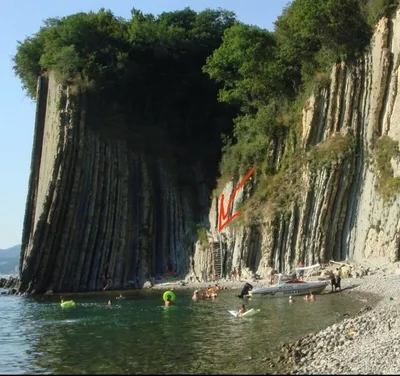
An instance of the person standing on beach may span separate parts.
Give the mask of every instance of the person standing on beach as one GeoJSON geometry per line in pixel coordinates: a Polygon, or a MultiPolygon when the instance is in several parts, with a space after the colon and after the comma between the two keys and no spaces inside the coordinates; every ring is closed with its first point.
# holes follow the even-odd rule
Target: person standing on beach
{"type": "Polygon", "coordinates": [[[274,283],[276,271],[273,269],[272,268],[270,275],[270,285],[273,285],[274,283]]]}
{"type": "Polygon", "coordinates": [[[333,271],[333,277],[335,289],[335,292],[338,287],[340,291],[341,289],[341,270],[339,268],[335,268],[337,269],[333,271]]]}
{"type": "Polygon", "coordinates": [[[237,271],[236,272],[236,268],[235,266],[231,274],[231,279],[232,281],[236,281],[237,271]]]}
{"type": "MultiPolygon", "coordinates": [[[[300,270],[298,273],[298,279],[303,280],[304,280],[304,270],[300,270]]],[[[297,266],[299,268],[303,268],[304,266],[304,265],[299,259],[297,266]]]]}

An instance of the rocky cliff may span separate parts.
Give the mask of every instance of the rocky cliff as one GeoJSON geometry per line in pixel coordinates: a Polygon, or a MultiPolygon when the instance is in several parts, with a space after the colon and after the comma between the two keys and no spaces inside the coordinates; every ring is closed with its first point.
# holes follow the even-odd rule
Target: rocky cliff
{"type": "Polygon", "coordinates": [[[20,269],[21,280],[20,291],[83,291],[113,288],[141,287],[146,280],[171,268],[181,275],[188,274],[190,250],[196,232],[193,226],[196,221],[196,206],[206,207],[209,195],[201,181],[201,174],[194,171],[193,176],[195,189],[182,189],[170,173],[171,169],[162,159],[144,152],[133,152],[126,138],[106,137],[89,123],[87,111],[87,96],[72,87],[60,85],[53,74],[39,79],[36,121],[29,187],[24,227],[20,269]]]}
{"type": "MultiPolygon", "coordinates": [[[[377,145],[383,136],[397,144],[400,139],[400,97],[397,89],[400,76],[400,11],[391,18],[384,18],[378,23],[368,51],[354,63],[334,65],[331,73],[330,86],[316,91],[304,105],[300,143],[305,154],[326,148],[337,140],[351,140],[351,147],[336,158],[316,167],[307,161],[298,169],[299,179],[296,184],[288,180],[277,191],[293,183],[296,197],[285,211],[270,210],[268,205],[259,205],[258,220],[246,221],[247,212],[219,232],[218,227],[220,196],[216,195],[209,204],[209,193],[202,183],[201,172],[194,171],[192,176],[193,186],[184,188],[173,177],[173,170],[166,160],[143,148],[135,150],[123,137],[107,137],[89,124],[85,94],[74,92],[73,87],[59,85],[53,74],[39,79],[36,122],[28,196],[22,246],[20,291],[83,291],[107,288],[141,287],[144,281],[170,268],[187,277],[203,281],[227,277],[235,267],[245,276],[256,273],[265,278],[272,268],[288,272],[299,259],[306,264],[335,260],[384,257],[394,261],[399,257],[399,237],[400,199],[395,189],[382,195],[383,174],[376,164],[377,145]]],[[[230,212],[235,213],[252,195],[257,179],[251,179],[236,194],[230,212]]],[[[394,153],[388,157],[391,183],[396,186],[400,171],[400,161],[394,153]]],[[[240,177],[224,184],[225,209],[240,177]]],[[[287,150],[282,147],[277,154],[277,162],[287,150]]]]}
{"type": "MultiPolygon", "coordinates": [[[[299,259],[308,265],[333,259],[337,260],[382,257],[392,261],[398,260],[400,243],[400,196],[394,189],[389,196],[384,196],[381,189],[383,174],[376,166],[376,143],[384,137],[397,145],[400,140],[400,96],[398,92],[400,73],[400,10],[391,19],[383,18],[377,25],[369,49],[356,63],[347,65],[343,63],[334,66],[331,73],[330,87],[316,92],[306,103],[303,110],[302,133],[302,147],[305,153],[317,147],[321,148],[336,138],[352,137],[353,147],[336,159],[314,171],[306,163],[301,170],[301,182],[298,193],[299,197],[285,213],[272,214],[266,209],[260,220],[247,226],[229,225],[220,234],[218,230],[219,197],[213,198],[209,218],[209,243],[219,250],[197,244],[194,258],[195,274],[200,275],[207,267],[204,248],[208,249],[208,255],[217,254],[222,263],[222,276],[227,276],[233,268],[240,269],[247,275],[256,273],[263,277],[267,276],[272,267],[286,272],[293,268],[299,259]]],[[[388,159],[391,183],[396,186],[400,168],[400,160],[394,152],[388,159]]],[[[249,182],[236,195],[231,212],[235,213],[242,204],[243,198],[251,194],[253,183],[249,182]]],[[[223,187],[226,204],[238,181],[234,179],[223,187]]]]}

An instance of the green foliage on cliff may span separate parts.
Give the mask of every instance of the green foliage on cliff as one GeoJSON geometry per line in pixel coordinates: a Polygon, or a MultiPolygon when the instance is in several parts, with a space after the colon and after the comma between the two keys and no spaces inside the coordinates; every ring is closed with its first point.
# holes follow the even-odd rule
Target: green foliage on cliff
{"type": "Polygon", "coordinates": [[[193,232],[196,234],[197,238],[197,239],[202,247],[207,247],[209,246],[209,242],[207,232],[207,228],[202,225],[193,223],[191,227],[192,227],[193,232]]]}
{"type": "Polygon", "coordinates": [[[374,27],[376,23],[380,18],[384,16],[388,16],[393,13],[393,11],[397,8],[399,4],[399,0],[362,0],[361,3],[362,10],[365,14],[366,19],[371,26],[374,27]]]}
{"type": "MultiPolygon", "coordinates": [[[[335,62],[355,60],[362,53],[370,40],[374,20],[396,8],[399,0],[293,0],[276,21],[274,31],[269,31],[237,21],[233,12],[208,9],[199,13],[187,8],[180,11],[166,12],[156,16],[133,9],[131,19],[122,19],[103,9],[98,12],[80,13],[58,19],[48,19],[36,34],[19,43],[14,60],[14,69],[31,98],[35,96],[37,76],[54,69],[62,80],[79,86],[94,94],[99,120],[108,123],[101,109],[113,106],[136,126],[142,127],[148,137],[157,127],[159,140],[166,132],[169,141],[179,146],[175,149],[179,158],[189,164],[200,161],[207,166],[212,166],[221,154],[221,137],[224,141],[220,170],[223,182],[229,176],[246,173],[252,166],[256,169],[255,176],[259,183],[254,198],[280,201],[280,207],[297,198],[301,167],[308,163],[317,168],[323,167],[344,155],[351,149],[351,140],[337,137],[310,151],[303,151],[301,145],[301,111],[310,92],[318,93],[329,88],[330,80],[329,71],[335,62]]],[[[166,148],[158,141],[156,149],[166,148]]]]}
{"type": "Polygon", "coordinates": [[[374,152],[376,166],[378,170],[378,191],[386,199],[400,192],[400,177],[394,177],[394,171],[391,164],[391,159],[400,156],[399,143],[385,134],[375,141],[372,145],[374,152]]]}
{"type": "Polygon", "coordinates": [[[350,153],[354,152],[355,146],[355,140],[353,132],[348,132],[344,137],[340,132],[336,132],[331,136],[311,149],[308,154],[309,154],[309,165],[311,169],[318,169],[328,167],[333,163],[338,161],[346,157],[350,153]]]}
{"type": "Polygon", "coordinates": [[[308,163],[312,169],[327,167],[354,150],[354,137],[338,135],[309,151],[302,150],[301,144],[301,114],[305,101],[312,92],[317,93],[330,87],[330,71],[334,63],[343,60],[352,60],[360,56],[369,42],[373,30],[366,19],[372,4],[366,4],[364,0],[294,0],[285,9],[275,24],[275,31],[271,32],[239,23],[224,32],[222,45],[209,57],[203,70],[223,86],[219,94],[219,100],[240,105],[240,113],[236,118],[232,137],[226,142],[220,169],[222,175],[243,174],[254,166],[259,186],[252,196],[253,209],[260,210],[257,206],[260,201],[271,204],[279,211],[285,211],[298,197],[302,185],[301,171],[308,163]]]}
{"type": "MultiPolygon", "coordinates": [[[[97,89],[104,90],[115,85],[126,90],[126,80],[137,85],[135,89],[144,89],[144,84],[152,83],[170,72],[172,64],[174,69],[187,68],[186,74],[198,74],[206,58],[219,44],[224,30],[233,24],[235,17],[233,13],[222,10],[208,10],[198,13],[187,8],[181,11],[163,13],[158,17],[143,14],[139,10],[133,9],[131,19],[127,20],[114,16],[111,11],[102,9],[98,12],[80,13],[65,17],[48,19],[35,35],[18,44],[17,53],[14,58],[14,69],[31,97],[35,97],[36,80],[39,74],[52,69],[62,74],[65,79],[73,78],[79,75],[88,82],[93,82],[97,89]],[[151,72],[153,80],[149,82],[151,72]]],[[[181,78],[178,71],[170,79],[181,78]]]]}
{"type": "MultiPolygon", "coordinates": [[[[35,35],[19,43],[14,60],[14,68],[29,96],[35,98],[37,77],[50,71],[55,71],[60,80],[70,85],[78,86],[89,94],[89,121],[93,126],[107,128],[109,133],[123,135],[128,139],[126,129],[130,129],[133,136],[140,134],[147,140],[146,145],[134,145],[135,149],[144,148],[143,152],[160,155],[172,162],[182,165],[182,161],[191,167],[198,163],[202,163],[210,181],[215,179],[217,165],[221,151],[220,133],[231,133],[232,119],[236,111],[234,106],[217,102],[217,94],[220,86],[201,71],[207,57],[221,44],[223,32],[235,23],[235,15],[230,11],[208,9],[198,13],[188,8],[180,11],[166,12],[156,16],[133,9],[131,18],[126,20],[113,15],[111,11],[102,9],[98,12],[80,13],[57,19],[48,19],[35,35]]],[[[177,166],[177,175],[186,181],[194,181],[193,177],[177,166]]],[[[139,137],[129,137],[135,140],[139,137]]]]}

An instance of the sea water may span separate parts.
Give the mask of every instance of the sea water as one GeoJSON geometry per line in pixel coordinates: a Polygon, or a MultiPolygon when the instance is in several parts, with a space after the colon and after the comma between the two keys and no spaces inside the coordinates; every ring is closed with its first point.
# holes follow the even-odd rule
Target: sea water
{"type": "Polygon", "coordinates": [[[255,298],[249,301],[234,297],[240,291],[221,291],[215,301],[204,301],[192,302],[190,291],[176,291],[176,305],[172,307],[163,307],[162,291],[125,291],[126,299],[116,300],[117,292],[107,292],[91,294],[64,295],[66,300],[73,299],[77,304],[76,308],[61,309],[58,296],[21,297],[0,295],[0,374],[9,374],[208,374],[264,374],[272,371],[265,359],[281,344],[318,330],[343,319],[344,315],[356,313],[362,306],[361,302],[339,294],[318,294],[315,302],[306,302],[299,296],[294,304],[289,304],[286,298],[255,298]],[[227,310],[238,310],[243,302],[247,308],[261,309],[256,315],[248,318],[234,318],[227,310]],[[113,306],[107,306],[108,299],[113,299],[113,306]]]}

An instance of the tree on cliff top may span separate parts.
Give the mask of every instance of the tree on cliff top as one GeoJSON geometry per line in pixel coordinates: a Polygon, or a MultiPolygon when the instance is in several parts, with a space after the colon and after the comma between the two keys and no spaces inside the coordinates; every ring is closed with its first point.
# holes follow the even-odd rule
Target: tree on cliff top
{"type": "Polygon", "coordinates": [[[80,13],[65,17],[48,19],[36,34],[18,43],[17,52],[14,58],[14,69],[30,97],[35,98],[37,77],[42,73],[52,69],[60,73],[65,78],[81,75],[86,81],[91,81],[99,87],[103,87],[129,77],[138,80],[148,64],[152,65],[156,59],[162,60],[167,57],[172,60],[191,60],[192,65],[199,71],[205,60],[220,43],[224,30],[233,24],[235,17],[233,13],[223,10],[207,10],[197,13],[187,8],[181,11],[162,13],[158,18],[150,14],[146,15],[136,9],[132,9],[132,18],[127,20],[114,16],[111,11],[102,9],[98,12],[80,13]]]}
{"type": "MultiPolygon", "coordinates": [[[[231,133],[232,119],[236,111],[234,107],[217,101],[217,94],[220,86],[201,71],[207,57],[221,44],[223,32],[235,22],[235,15],[229,11],[208,9],[198,13],[188,8],[179,11],[165,12],[156,17],[133,8],[131,18],[127,20],[113,16],[111,11],[102,9],[98,12],[80,13],[65,17],[48,19],[36,34],[18,43],[17,52],[14,58],[14,68],[29,96],[35,99],[38,76],[52,70],[57,72],[59,80],[79,85],[88,92],[88,115],[97,117],[88,123],[112,127],[115,121],[105,122],[111,108],[117,108],[115,112],[128,126],[141,127],[144,131],[152,126],[168,135],[168,140],[176,146],[173,151],[188,163],[198,161],[205,164],[210,175],[216,174],[214,167],[221,152],[220,132],[231,133]]],[[[155,145],[156,150],[167,149],[165,145],[155,145]]]]}

